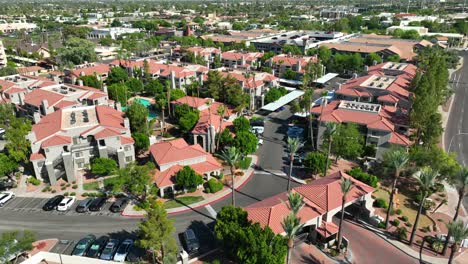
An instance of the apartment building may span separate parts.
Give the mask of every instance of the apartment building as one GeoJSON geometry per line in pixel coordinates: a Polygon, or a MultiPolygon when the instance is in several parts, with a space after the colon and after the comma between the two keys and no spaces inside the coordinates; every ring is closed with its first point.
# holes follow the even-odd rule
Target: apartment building
{"type": "Polygon", "coordinates": [[[64,178],[69,182],[76,181],[76,171],[83,169],[96,157],[102,157],[115,159],[121,168],[135,160],[134,147],[134,140],[131,138],[129,120],[123,117],[123,113],[108,106],[97,106],[93,105],[73,108],[61,109],[45,116],[37,123],[32,126],[32,130],[28,136],[31,146],[32,153],[30,159],[34,169],[35,177],[49,181],[53,186],[59,178],[64,178]]]}
{"type": "Polygon", "coordinates": [[[5,52],[5,48],[2,41],[0,39],[0,68],[5,67],[7,64],[7,57],[5,52]]]}
{"type": "Polygon", "coordinates": [[[281,78],[283,78],[285,72],[289,70],[295,72],[298,80],[302,77],[305,69],[308,63],[312,62],[314,63],[318,62],[317,56],[296,56],[281,54],[273,57],[267,61],[267,66],[272,68],[274,76],[281,78]]]}
{"type": "Polygon", "coordinates": [[[85,65],[79,66],[74,69],[69,70],[65,70],[65,75],[67,76],[67,80],[66,81],[73,83],[71,84],[75,84],[77,83],[77,79],[82,76],[86,76],[95,75],[98,79],[99,80],[103,80],[107,79],[109,73],[111,68],[108,64],[89,64],[85,65]]]}
{"type": "Polygon", "coordinates": [[[247,70],[260,68],[261,66],[260,58],[264,55],[260,52],[248,52],[228,51],[221,54],[221,63],[224,67],[233,68],[233,69],[238,68],[246,69],[247,70]]]}
{"type": "Polygon", "coordinates": [[[311,114],[315,116],[318,123],[317,146],[322,147],[323,137],[326,128],[325,123],[330,122],[341,124],[352,123],[357,125],[364,136],[366,145],[374,145],[376,149],[376,154],[374,158],[381,159],[384,153],[393,147],[398,146],[406,148],[410,147],[411,143],[409,136],[409,120],[408,111],[394,106],[376,104],[361,102],[341,100],[329,102],[323,107],[319,105],[312,107],[311,114]]]}
{"type": "Polygon", "coordinates": [[[200,57],[205,61],[207,62],[207,67],[213,63],[216,57],[220,57],[221,53],[222,53],[220,49],[212,47],[190,47],[186,49],[179,47],[175,47],[177,48],[171,49],[171,57],[177,60],[180,60],[187,61],[186,56],[187,58],[187,53],[190,52],[194,54],[195,56],[200,57]]]}
{"type": "Polygon", "coordinates": [[[189,145],[184,139],[181,138],[170,141],[162,142],[151,145],[150,150],[150,154],[152,161],[156,163],[157,169],[154,176],[155,182],[159,189],[161,198],[172,194],[181,189],[176,186],[175,175],[185,166],[189,166],[197,173],[204,176],[208,180],[213,176],[218,176],[221,172],[222,166],[212,155],[207,153],[199,144],[189,145]]]}

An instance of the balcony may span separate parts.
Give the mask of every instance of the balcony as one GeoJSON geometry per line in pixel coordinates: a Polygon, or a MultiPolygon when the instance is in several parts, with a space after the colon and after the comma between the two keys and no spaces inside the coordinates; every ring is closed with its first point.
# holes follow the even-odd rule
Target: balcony
{"type": "Polygon", "coordinates": [[[73,151],[77,151],[91,149],[96,147],[97,146],[97,142],[87,142],[83,143],[77,144],[72,145],[71,150],[73,151]]]}

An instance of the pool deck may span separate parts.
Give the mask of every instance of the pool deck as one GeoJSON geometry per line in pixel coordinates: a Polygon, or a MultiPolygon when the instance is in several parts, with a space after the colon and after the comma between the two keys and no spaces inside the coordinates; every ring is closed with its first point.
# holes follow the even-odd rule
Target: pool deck
{"type": "Polygon", "coordinates": [[[136,99],[142,99],[147,101],[152,105],[156,103],[155,99],[153,98],[141,96],[136,96],[131,98],[126,102],[131,103],[136,99]]]}

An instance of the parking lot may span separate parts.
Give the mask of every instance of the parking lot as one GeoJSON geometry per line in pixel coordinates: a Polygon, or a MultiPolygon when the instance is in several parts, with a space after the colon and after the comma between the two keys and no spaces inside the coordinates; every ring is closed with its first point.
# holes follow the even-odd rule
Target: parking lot
{"type": "Polygon", "coordinates": [[[0,207],[0,210],[6,210],[28,212],[35,212],[44,214],[67,215],[94,215],[111,216],[120,217],[120,214],[111,212],[109,209],[112,203],[107,201],[102,210],[97,212],[91,212],[79,213],[75,210],[81,200],[77,200],[68,211],[60,212],[56,210],[48,211],[44,211],[42,208],[49,199],[47,198],[38,198],[20,197],[16,197],[6,203],[3,207],[0,207]]]}

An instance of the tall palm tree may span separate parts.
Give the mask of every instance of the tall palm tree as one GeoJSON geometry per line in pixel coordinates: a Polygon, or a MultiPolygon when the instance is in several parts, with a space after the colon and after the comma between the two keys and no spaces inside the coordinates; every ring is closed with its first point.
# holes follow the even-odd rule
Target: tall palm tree
{"type": "Polygon", "coordinates": [[[392,187],[389,199],[389,205],[386,213],[385,228],[386,229],[388,228],[390,212],[392,209],[396,186],[401,172],[403,171],[409,160],[409,156],[407,152],[401,149],[398,149],[387,153],[385,156],[385,161],[390,167],[394,172],[392,187]]]}
{"type": "Polygon", "coordinates": [[[348,178],[343,178],[345,177],[341,178],[341,184],[340,184],[342,195],[342,204],[340,221],[339,225],[338,238],[337,248],[339,251],[341,246],[342,240],[342,224],[344,217],[344,211],[346,200],[347,195],[349,192],[353,187],[353,182],[348,178]]]}
{"type": "Polygon", "coordinates": [[[167,100],[163,98],[159,99],[158,102],[159,106],[161,109],[162,118],[161,123],[161,132],[163,136],[165,132],[165,111],[167,100]]]}
{"type": "Polygon", "coordinates": [[[328,148],[326,161],[324,169],[323,176],[326,176],[329,164],[329,158],[331,151],[332,144],[334,135],[336,134],[338,127],[337,123],[335,123],[329,122],[325,124],[326,129],[323,135],[323,137],[327,139],[328,143],[328,148]]]}
{"type": "Polygon", "coordinates": [[[303,143],[301,142],[299,138],[292,138],[288,137],[288,148],[290,156],[290,165],[288,179],[287,190],[289,193],[290,187],[292,172],[294,157],[294,156],[299,149],[303,147],[303,143]]]}
{"type": "Polygon", "coordinates": [[[417,173],[419,174],[417,178],[419,182],[420,186],[420,191],[422,194],[422,198],[419,204],[419,206],[418,210],[411,234],[409,242],[410,247],[411,246],[413,242],[416,230],[417,230],[418,226],[419,219],[422,212],[422,209],[425,201],[429,193],[430,189],[430,188],[434,186],[434,182],[436,178],[439,174],[438,171],[431,169],[433,168],[426,167],[421,170],[417,173]]]}
{"type": "MultiPolygon", "coordinates": [[[[454,243],[452,244],[451,251],[448,263],[452,264],[455,253],[456,252],[458,251],[459,247],[459,243],[464,239],[468,237],[468,226],[463,223],[464,222],[460,220],[458,221],[452,221],[447,224],[446,225],[448,229],[448,232],[452,234],[454,243]]],[[[448,242],[448,238],[447,236],[447,240],[448,242]]]]}
{"type": "Polygon", "coordinates": [[[218,138],[216,144],[216,150],[218,150],[220,141],[220,136],[224,119],[225,114],[226,110],[226,107],[225,109],[224,105],[218,106],[217,113],[220,117],[220,124],[217,134],[218,132],[218,138]]]}
{"type": "MultiPolygon", "coordinates": [[[[457,221],[458,216],[460,207],[461,207],[462,202],[466,193],[466,190],[468,186],[468,169],[467,167],[463,167],[460,171],[458,171],[455,178],[455,182],[454,184],[457,190],[459,196],[455,214],[452,220],[453,221],[457,221]]],[[[451,232],[448,232],[447,238],[444,244],[442,254],[445,255],[448,245],[449,240],[451,236],[451,232]]]]}
{"type": "Polygon", "coordinates": [[[232,190],[232,206],[235,206],[235,167],[241,156],[241,154],[239,150],[235,147],[229,147],[224,150],[218,155],[217,156],[224,160],[226,164],[230,167],[230,169],[232,180],[231,186],[232,190]]]}
{"type": "Polygon", "coordinates": [[[287,264],[291,263],[290,262],[291,253],[292,249],[294,246],[294,241],[295,237],[300,231],[303,227],[304,225],[300,223],[300,218],[298,218],[292,211],[287,217],[283,219],[282,226],[286,234],[286,237],[288,241],[287,246],[288,246],[287,259],[287,264]]]}
{"type": "Polygon", "coordinates": [[[294,192],[295,193],[291,192],[288,195],[288,199],[290,211],[291,210],[296,216],[301,209],[302,209],[305,204],[302,196],[298,193],[294,192]]]}

